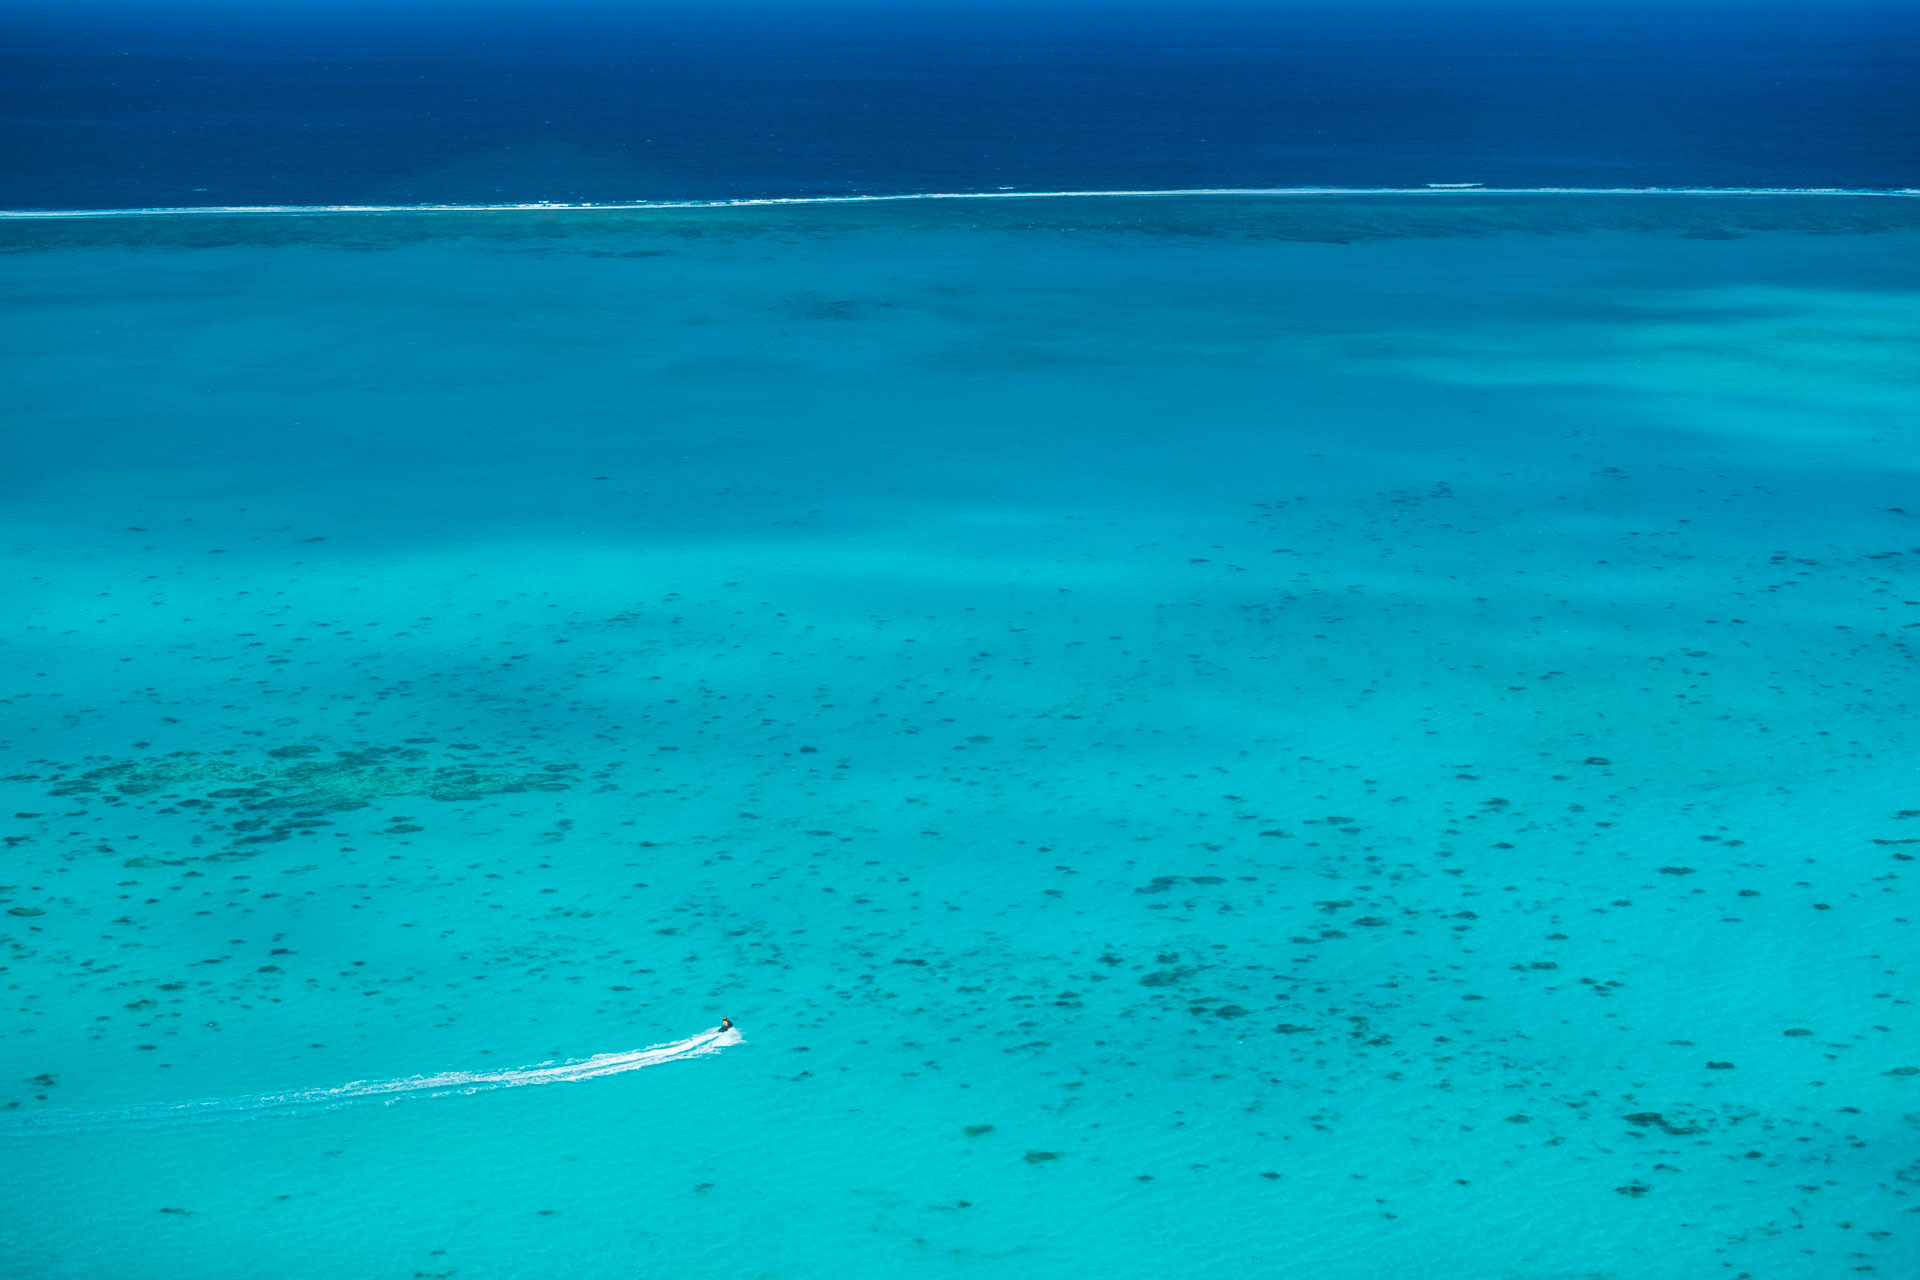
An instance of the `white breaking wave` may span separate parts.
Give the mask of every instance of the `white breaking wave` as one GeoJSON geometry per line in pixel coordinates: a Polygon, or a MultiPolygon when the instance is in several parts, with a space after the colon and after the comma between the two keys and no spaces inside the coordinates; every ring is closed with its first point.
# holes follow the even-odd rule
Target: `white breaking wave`
{"type": "Polygon", "coordinates": [[[856,204],[928,200],[1018,200],[1076,198],[1236,196],[1446,196],[1450,195],[1561,196],[1821,196],[1920,198],[1920,188],[1797,188],[1681,186],[1673,187],[1490,187],[1473,184],[1427,184],[1417,187],[1299,187],[959,192],[802,196],[669,201],[450,203],[339,205],[197,206],[54,210],[0,210],[0,220],[214,216],[387,214],[584,210],[706,209],[786,205],[856,204]]]}
{"type": "Polygon", "coordinates": [[[459,1071],[386,1080],[357,1081],[337,1086],[275,1093],[134,1106],[91,1112],[43,1112],[0,1122],[0,1136],[90,1132],[116,1129],[166,1127],[214,1120],[307,1114],[371,1102],[387,1104],[410,1098],[467,1095],[499,1089],[583,1081],[712,1054],[743,1041],[739,1030],[714,1028],[685,1039],[638,1050],[490,1071],[459,1071]]]}

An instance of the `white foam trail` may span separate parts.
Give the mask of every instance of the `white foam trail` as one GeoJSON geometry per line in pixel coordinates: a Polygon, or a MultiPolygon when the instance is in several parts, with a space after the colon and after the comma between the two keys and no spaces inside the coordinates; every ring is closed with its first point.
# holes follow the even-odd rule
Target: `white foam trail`
{"type": "Polygon", "coordinates": [[[153,1104],[82,1113],[46,1112],[0,1122],[0,1137],[173,1126],[214,1120],[314,1113],[370,1102],[389,1104],[403,1099],[471,1094],[498,1089],[583,1081],[712,1054],[743,1041],[739,1030],[714,1028],[685,1039],[637,1050],[493,1071],[460,1071],[387,1080],[357,1081],[332,1087],[164,1104],[153,1104]]]}
{"type": "Polygon", "coordinates": [[[364,205],[195,206],[50,210],[0,210],[0,220],[20,220],[211,216],[287,216],[586,210],[603,211],[877,203],[928,200],[1020,200],[1073,198],[1120,198],[1222,196],[1457,196],[1463,194],[1517,196],[1771,196],[1920,198],[1920,188],[1801,188],[1681,186],[1671,187],[1468,187],[1463,184],[1429,184],[1416,187],[1308,187],[951,192],[773,197],[669,201],[466,203],[364,205]]]}

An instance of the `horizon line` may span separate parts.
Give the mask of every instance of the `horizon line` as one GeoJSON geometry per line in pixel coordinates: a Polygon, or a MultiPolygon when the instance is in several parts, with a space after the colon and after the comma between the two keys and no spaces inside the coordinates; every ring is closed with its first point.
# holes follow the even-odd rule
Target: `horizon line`
{"type": "Polygon", "coordinates": [[[705,199],[578,202],[543,201],[487,203],[464,202],[396,204],[170,206],[78,209],[0,209],[0,220],[40,220],[212,216],[296,216],[300,215],[544,211],[621,211],[667,209],[708,209],[792,205],[879,203],[927,200],[978,200],[1007,199],[1333,196],[1564,195],[1662,196],[1675,195],[1742,196],[1833,196],[1893,198],[1920,198],[1920,188],[1757,187],[1659,186],[1633,187],[1489,187],[1478,184],[1427,184],[1416,187],[1281,187],[949,192],[746,197],[705,199]]]}

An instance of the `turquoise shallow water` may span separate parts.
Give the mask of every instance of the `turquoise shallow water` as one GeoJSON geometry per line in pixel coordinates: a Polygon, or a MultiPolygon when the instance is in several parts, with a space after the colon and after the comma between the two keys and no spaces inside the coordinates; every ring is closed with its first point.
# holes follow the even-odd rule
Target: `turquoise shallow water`
{"type": "Polygon", "coordinates": [[[0,1272],[9,1277],[1072,1276],[1795,1277],[1914,1273],[1920,1119],[1909,865],[1920,845],[1911,715],[1920,569],[1912,351],[1920,332],[1920,212],[1896,200],[1205,199],[72,223],[6,227],[7,629],[0,1112],[0,1272]],[[476,1079],[696,1038],[729,1014],[744,1036],[596,1069],[476,1079]],[[409,1079],[412,1098],[310,1092],[409,1079]]]}

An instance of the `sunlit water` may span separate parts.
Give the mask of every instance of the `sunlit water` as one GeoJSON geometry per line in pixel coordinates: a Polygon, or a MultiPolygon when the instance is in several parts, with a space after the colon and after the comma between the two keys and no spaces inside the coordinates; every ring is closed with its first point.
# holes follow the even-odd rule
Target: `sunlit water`
{"type": "Polygon", "coordinates": [[[1912,1272],[1920,1048],[1910,998],[1915,792],[1917,206],[1902,199],[1472,196],[1095,200],[6,223],[0,346],[9,393],[0,1078],[0,1273],[12,1277],[1180,1276],[1781,1278],[1912,1272]]]}

